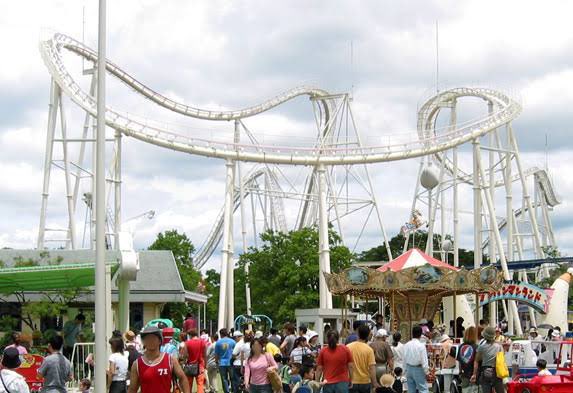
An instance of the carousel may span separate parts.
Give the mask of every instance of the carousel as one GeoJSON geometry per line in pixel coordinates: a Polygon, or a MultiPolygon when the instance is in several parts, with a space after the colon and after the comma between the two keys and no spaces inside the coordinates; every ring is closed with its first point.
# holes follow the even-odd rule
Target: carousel
{"type": "MultiPolygon", "coordinates": [[[[476,301],[480,293],[491,293],[500,290],[503,285],[503,276],[496,268],[491,266],[469,270],[455,267],[434,258],[417,249],[412,249],[399,257],[377,269],[351,267],[339,273],[324,273],[331,294],[345,297],[352,296],[364,299],[382,298],[389,304],[392,330],[401,332],[403,338],[409,338],[413,326],[423,319],[433,320],[440,308],[444,298],[453,297],[453,315],[456,320],[456,297],[469,294],[474,294],[476,301]]],[[[478,306],[475,313],[476,327],[478,324],[478,306]]]]}

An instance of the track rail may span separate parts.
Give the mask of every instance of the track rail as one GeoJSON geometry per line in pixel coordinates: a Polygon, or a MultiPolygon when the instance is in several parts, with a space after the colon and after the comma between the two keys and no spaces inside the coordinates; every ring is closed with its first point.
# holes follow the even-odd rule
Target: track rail
{"type": "MultiPolygon", "coordinates": [[[[203,139],[180,135],[158,126],[150,126],[126,114],[111,108],[106,108],[106,124],[124,134],[154,145],[191,154],[217,158],[254,162],[297,165],[351,165],[392,161],[418,157],[438,153],[480,137],[510,122],[518,116],[521,111],[521,106],[509,97],[495,90],[479,88],[458,88],[443,92],[439,95],[463,96],[474,95],[496,103],[499,109],[490,115],[441,135],[424,134],[419,137],[413,132],[409,140],[399,143],[352,148],[326,147],[322,146],[310,147],[301,147],[266,145],[252,145],[203,139]]],[[[284,93],[262,103],[245,109],[233,111],[214,111],[195,108],[172,100],[147,87],[116,65],[108,61],[106,68],[108,72],[139,94],[161,106],[184,115],[201,119],[221,121],[245,118],[264,112],[298,96],[305,95],[325,102],[329,94],[323,90],[306,87],[300,87],[284,93]]],[[[75,103],[92,116],[96,116],[96,99],[81,88],[66,68],[61,55],[62,48],[91,61],[97,60],[97,53],[73,38],[60,34],[55,34],[52,38],[40,41],[40,53],[51,75],[61,88],[75,103]]],[[[328,118],[329,107],[324,103],[324,117],[328,118]]]]}

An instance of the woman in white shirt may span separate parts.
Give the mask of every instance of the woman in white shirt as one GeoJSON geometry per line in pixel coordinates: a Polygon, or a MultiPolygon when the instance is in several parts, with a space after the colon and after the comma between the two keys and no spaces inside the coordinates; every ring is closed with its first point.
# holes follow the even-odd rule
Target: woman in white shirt
{"type": "Polygon", "coordinates": [[[401,333],[399,332],[395,332],[392,337],[393,338],[393,342],[392,343],[391,348],[393,355],[393,360],[394,368],[400,367],[400,368],[404,369],[403,360],[403,344],[400,342],[401,338],[401,333]]]}
{"type": "Polygon", "coordinates": [[[109,358],[109,367],[107,371],[109,387],[109,393],[127,393],[127,383],[128,361],[129,363],[128,357],[124,351],[124,345],[122,337],[114,337],[109,340],[112,353],[109,358]]]}
{"type": "Polygon", "coordinates": [[[302,335],[295,340],[294,347],[290,354],[291,362],[294,363],[303,364],[303,357],[306,355],[311,355],[312,351],[308,347],[307,339],[302,335]]]}
{"type": "Polygon", "coordinates": [[[14,347],[10,347],[5,349],[2,360],[2,365],[3,367],[0,371],[0,393],[14,392],[23,393],[29,393],[29,388],[23,376],[12,370],[19,367],[21,363],[20,356],[18,349],[14,347]]]}

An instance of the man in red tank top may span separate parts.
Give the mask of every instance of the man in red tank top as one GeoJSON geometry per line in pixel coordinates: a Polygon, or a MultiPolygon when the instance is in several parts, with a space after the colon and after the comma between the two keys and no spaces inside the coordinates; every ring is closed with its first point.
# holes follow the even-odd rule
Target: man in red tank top
{"type": "Polygon", "coordinates": [[[197,364],[199,368],[199,372],[197,376],[188,376],[190,387],[191,390],[195,379],[197,382],[197,393],[204,393],[205,374],[206,344],[203,340],[198,337],[198,333],[196,329],[191,329],[189,332],[190,339],[185,342],[185,348],[182,349],[180,353],[180,358],[186,361],[186,364],[197,364]]]}
{"type": "Polygon", "coordinates": [[[162,334],[160,329],[153,326],[145,328],[141,333],[141,337],[145,350],[144,354],[138,358],[131,370],[129,393],[137,393],[141,388],[141,393],[171,393],[174,376],[178,379],[180,389],[184,393],[190,393],[189,383],[181,367],[178,362],[167,354],[160,352],[162,340],[162,334]]]}

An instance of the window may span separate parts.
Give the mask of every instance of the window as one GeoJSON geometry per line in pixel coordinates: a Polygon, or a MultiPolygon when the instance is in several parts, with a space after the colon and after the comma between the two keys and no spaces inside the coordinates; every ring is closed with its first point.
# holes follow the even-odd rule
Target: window
{"type": "Polygon", "coordinates": [[[144,316],[144,310],[143,303],[130,303],[130,311],[129,324],[130,328],[135,331],[139,331],[143,328],[144,316]]]}

